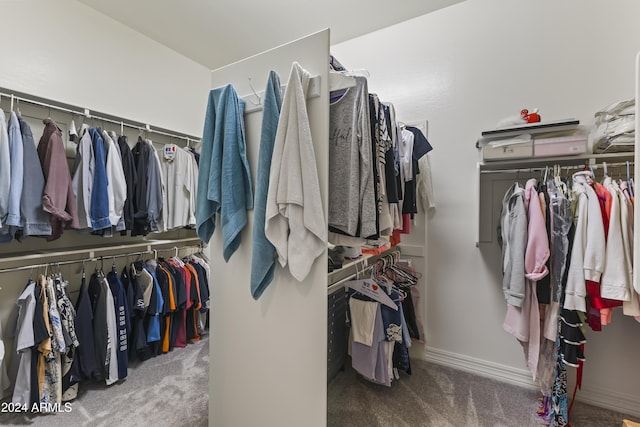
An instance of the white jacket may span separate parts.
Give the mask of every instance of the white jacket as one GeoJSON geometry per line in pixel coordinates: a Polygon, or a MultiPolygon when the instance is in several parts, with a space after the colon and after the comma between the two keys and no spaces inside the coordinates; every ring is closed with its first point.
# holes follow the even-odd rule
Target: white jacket
{"type": "Polygon", "coordinates": [[[605,263],[605,242],[604,229],[598,196],[588,183],[586,177],[587,172],[579,172],[573,175],[573,191],[577,194],[578,198],[575,216],[576,220],[576,227],[566,286],[564,308],[586,312],[586,287],[585,280],[589,280],[599,282],[605,263]]]}
{"type": "Polygon", "coordinates": [[[106,162],[106,172],[108,185],[107,187],[109,202],[109,218],[112,225],[117,225],[123,214],[123,210],[127,195],[126,181],[122,164],[121,156],[119,148],[105,130],[103,131],[102,136],[109,146],[106,162]]]}
{"type": "Polygon", "coordinates": [[[628,269],[626,255],[624,240],[622,225],[621,210],[621,206],[617,186],[610,177],[606,177],[603,183],[606,190],[611,194],[612,202],[610,214],[608,235],[606,243],[606,252],[605,263],[606,267],[602,275],[601,286],[601,297],[615,300],[626,301],[630,299],[629,289],[630,283],[630,272],[628,269]]]}

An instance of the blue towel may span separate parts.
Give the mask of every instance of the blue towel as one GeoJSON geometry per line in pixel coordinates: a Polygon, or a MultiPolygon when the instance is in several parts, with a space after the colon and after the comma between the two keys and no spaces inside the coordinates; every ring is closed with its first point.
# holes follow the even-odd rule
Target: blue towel
{"type": "Polygon", "coordinates": [[[263,101],[264,105],[258,163],[256,177],[256,186],[254,206],[254,217],[252,241],[251,294],[256,301],[272,281],[274,276],[276,250],[265,236],[265,227],[266,205],[271,161],[282,103],[282,95],[279,75],[274,71],[270,71],[263,101]]]}
{"type": "Polygon", "coordinates": [[[196,231],[201,240],[208,243],[215,230],[216,215],[220,215],[223,240],[223,257],[227,262],[240,245],[240,233],[247,223],[246,211],[253,208],[253,195],[250,172],[246,154],[245,133],[243,116],[244,102],[239,100],[234,87],[230,84],[210,91],[202,141],[196,211],[196,231]]]}

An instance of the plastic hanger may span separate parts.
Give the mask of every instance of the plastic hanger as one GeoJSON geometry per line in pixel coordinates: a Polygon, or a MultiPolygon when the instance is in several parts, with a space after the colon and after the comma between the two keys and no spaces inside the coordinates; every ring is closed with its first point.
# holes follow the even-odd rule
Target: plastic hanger
{"type": "Polygon", "coordinates": [[[344,74],[340,72],[330,71],[329,74],[329,91],[336,91],[350,88],[356,86],[357,82],[355,78],[344,74]]]}

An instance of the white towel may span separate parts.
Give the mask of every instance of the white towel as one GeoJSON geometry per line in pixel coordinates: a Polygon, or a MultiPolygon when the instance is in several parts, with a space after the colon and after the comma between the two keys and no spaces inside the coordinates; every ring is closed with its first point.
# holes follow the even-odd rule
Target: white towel
{"type": "Polygon", "coordinates": [[[351,317],[351,326],[353,341],[369,346],[372,346],[377,307],[378,303],[376,302],[359,300],[354,298],[349,298],[349,305],[351,317]]]}
{"type": "Polygon", "coordinates": [[[276,249],[281,266],[289,265],[290,273],[299,281],[303,281],[308,274],[315,259],[326,250],[327,229],[321,197],[315,156],[306,104],[306,93],[311,75],[294,61],[284,96],[272,158],[266,207],[265,235],[276,249]]]}

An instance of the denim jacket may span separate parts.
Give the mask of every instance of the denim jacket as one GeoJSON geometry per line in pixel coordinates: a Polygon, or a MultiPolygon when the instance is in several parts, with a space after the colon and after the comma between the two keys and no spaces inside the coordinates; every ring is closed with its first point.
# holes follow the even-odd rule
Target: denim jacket
{"type": "Polygon", "coordinates": [[[0,235],[0,241],[6,242],[13,239],[21,223],[20,209],[21,199],[23,188],[23,143],[17,116],[13,110],[10,115],[8,130],[8,136],[11,168],[10,172],[11,182],[9,196],[8,212],[0,235]]]}

